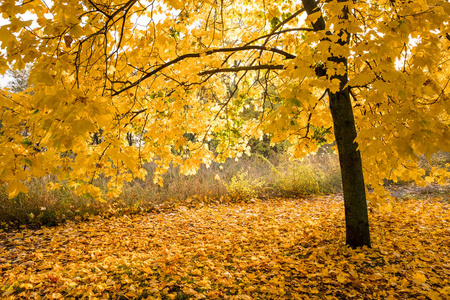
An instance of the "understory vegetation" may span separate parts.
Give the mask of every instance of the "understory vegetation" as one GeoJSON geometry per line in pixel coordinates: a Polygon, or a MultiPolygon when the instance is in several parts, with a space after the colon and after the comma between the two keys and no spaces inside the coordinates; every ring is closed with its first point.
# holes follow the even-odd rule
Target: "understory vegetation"
{"type": "MultiPolygon", "coordinates": [[[[164,183],[162,187],[153,183],[151,176],[155,170],[155,165],[149,163],[144,166],[150,176],[145,180],[135,180],[127,184],[121,197],[103,202],[96,201],[89,197],[77,197],[72,190],[63,187],[58,190],[47,190],[47,185],[53,181],[52,177],[33,180],[27,183],[29,194],[21,194],[9,200],[3,190],[0,196],[0,224],[3,229],[10,229],[22,226],[37,227],[44,225],[55,225],[67,220],[77,220],[86,219],[94,215],[109,216],[157,210],[173,206],[188,199],[193,201],[205,203],[214,202],[245,202],[272,197],[296,197],[317,194],[337,193],[341,191],[341,183],[338,159],[335,154],[330,152],[308,157],[302,161],[289,161],[287,154],[278,154],[274,153],[268,158],[258,154],[243,157],[238,160],[230,159],[224,164],[213,164],[208,168],[202,166],[196,175],[186,176],[180,174],[178,168],[170,168],[164,176],[164,183]]],[[[107,179],[97,180],[97,184],[106,190],[107,179]]]]}
{"type": "MultiPolygon", "coordinates": [[[[21,194],[9,200],[3,189],[0,193],[0,230],[11,230],[19,228],[36,228],[60,224],[68,220],[85,220],[97,215],[104,217],[158,211],[172,208],[184,203],[200,203],[205,204],[220,203],[252,202],[258,199],[302,197],[317,195],[335,194],[342,192],[339,162],[336,154],[331,151],[329,147],[324,147],[326,151],[306,157],[303,161],[290,161],[287,154],[282,152],[264,156],[258,153],[251,156],[245,156],[238,159],[229,159],[223,164],[213,163],[208,169],[203,165],[195,175],[185,176],[180,174],[178,168],[170,168],[164,176],[164,185],[160,186],[152,182],[151,176],[156,168],[152,163],[144,166],[150,175],[146,180],[135,180],[127,184],[121,197],[100,202],[88,196],[82,197],[76,196],[72,190],[64,187],[58,190],[48,190],[47,185],[55,180],[50,176],[39,179],[32,180],[27,183],[29,194],[21,194]]],[[[412,182],[400,182],[385,181],[394,196],[402,198],[427,199],[441,196],[448,201],[448,189],[416,189],[412,182]],[[400,188],[404,193],[397,193],[400,188]]],[[[450,155],[446,153],[439,153],[432,156],[430,161],[422,157],[420,165],[429,173],[433,167],[442,167],[450,162],[450,155]]],[[[108,180],[104,177],[96,183],[106,190],[108,180]]]]}

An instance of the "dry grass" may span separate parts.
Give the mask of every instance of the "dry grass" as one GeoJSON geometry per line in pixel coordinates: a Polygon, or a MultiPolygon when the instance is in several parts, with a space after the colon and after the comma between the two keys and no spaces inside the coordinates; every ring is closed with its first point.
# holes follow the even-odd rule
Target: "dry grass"
{"type": "MultiPolygon", "coordinates": [[[[196,175],[188,176],[180,175],[177,168],[170,168],[164,176],[164,186],[160,187],[152,182],[152,175],[156,168],[155,164],[148,164],[144,166],[150,176],[145,180],[136,180],[125,185],[121,199],[114,199],[104,203],[99,203],[85,197],[77,197],[71,190],[63,188],[57,191],[47,191],[46,184],[53,180],[51,176],[41,179],[33,180],[27,183],[30,192],[26,195],[22,194],[12,199],[8,199],[3,190],[0,191],[0,228],[8,229],[20,227],[38,227],[44,225],[49,226],[58,224],[68,220],[82,220],[94,215],[101,215],[106,216],[128,214],[156,210],[190,197],[206,202],[213,200],[228,201],[247,201],[254,197],[263,198],[278,196],[287,197],[340,192],[341,188],[340,173],[337,157],[332,154],[325,154],[309,157],[301,162],[288,160],[287,155],[280,154],[267,159],[260,156],[243,157],[238,160],[230,159],[223,165],[214,163],[208,168],[202,166],[196,175]]],[[[101,187],[106,187],[107,178],[96,182],[101,187]]]]}

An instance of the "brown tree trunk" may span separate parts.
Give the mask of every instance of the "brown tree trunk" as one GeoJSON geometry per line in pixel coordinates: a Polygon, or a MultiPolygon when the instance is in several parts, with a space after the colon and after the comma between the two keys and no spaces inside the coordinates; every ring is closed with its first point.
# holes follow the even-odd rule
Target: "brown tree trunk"
{"type": "MultiPolygon", "coordinates": [[[[335,138],[337,143],[343,187],[345,211],[346,231],[346,242],[350,247],[355,248],[361,246],[371,246],[366,196],[360,152],[357,149],[358,144],[354,141],[357,135],[351,101],[348,86],[345,87],[348,81],[348,73],[341,75],[333,75],[330,79],[338,79],[340,82],[340,90],[335,93],[329,92],[330,109],[333,120],[335,138]]],[[[302,0],[304,6],[308,14],[310,14],[319,10],[314,0],[302,0]]],[[[326,29],[324,20],[321,16],[317,21],[313,23],[313,28],[317,31],[326,29]]],[[[344,64],[347,68],[347,57],[337,57],[333,56],[328,60],[335,63],[344,64]]],[[[348,20],[348,12],[345,8],[340,19],[348,20]]],[[[348,34],[346,39],[341,39],[337,42],[343,46],[348,43],[348,34]]],[[[347,0],[337,0],[344,3],[347,0]]],[[[344,32],[339,33],[340,37],[344,32]]]]}

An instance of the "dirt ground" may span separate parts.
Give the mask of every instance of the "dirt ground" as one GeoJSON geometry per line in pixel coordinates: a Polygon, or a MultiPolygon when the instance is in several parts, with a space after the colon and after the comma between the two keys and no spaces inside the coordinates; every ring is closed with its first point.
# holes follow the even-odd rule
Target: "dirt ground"
{"type": "Polygon", "coordinates": [[[443,201],[450,201],[450,183],[443,186],[435,184],[431,184],[425,187],[419,187],[412,183],[410,184],[398,186],[394,185],[388,188],[392,196],[402,199],[409,199],[414,198],[419,199],[436,198],[441,197],[443,201]]]}

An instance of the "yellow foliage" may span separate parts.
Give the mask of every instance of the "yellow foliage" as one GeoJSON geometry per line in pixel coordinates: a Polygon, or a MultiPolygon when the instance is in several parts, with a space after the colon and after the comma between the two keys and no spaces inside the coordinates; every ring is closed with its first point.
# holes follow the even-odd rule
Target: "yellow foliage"
{"type": "MultiPolygon", "coordinates": [[[[26,1],[20,6],[9,0],[0,4],[2,16],[10,22],[0,27],[1,51],[0,72],[4,73],[9,65],[17,70],[31,63],[30,89],[20,94],[1,91],[0,184],[8,184],[12,196],[26,190],[17,182],[54,173],[78,188],[88,185],[102,173],[116,183],[108,193],[112,198],[119,194],[122,184],[132,176],[142,178],[141,164],[151,160],[161,167],[154,180],[161,183],[161,176],[171,163],[178,166],[183,174],[192,174],[203,164],[209,165],[212,160],[221,161],[250,151],[248,141],[268,133],[273,143],[288,142],[293,159],[317,150],[318,137],[314,136],[318,129],[334,129],[326,94],[350,88],[366,180],[371,187],[381,186],[384,179],[444,184],[449,172],[443,167],[424,179],[425,173],[415,164],[422,153],[428,156],[439,151],[450,151],[449,106],[450,43],[448,18],[449,6],[446,1],[325,1],[318,11],[305,16],[301,1],[222,1],[220,5],[213,1],[191,1],[169,0],[155,6],[143,1],[57,1],[49,8],[43,1],[26,1]],[[311,24],[324,19],[325,30],[314,31],[311,24]],[[349,12],[344,22],[341,14],[346,6],[349,12]],[[347,57],[346,63],[336,62],[337,57],[347,57]],[[60,159],[69,153],[73,159],[60,159]]],[[[322,139],[332,141],[331,133],[322,139]]]]}

